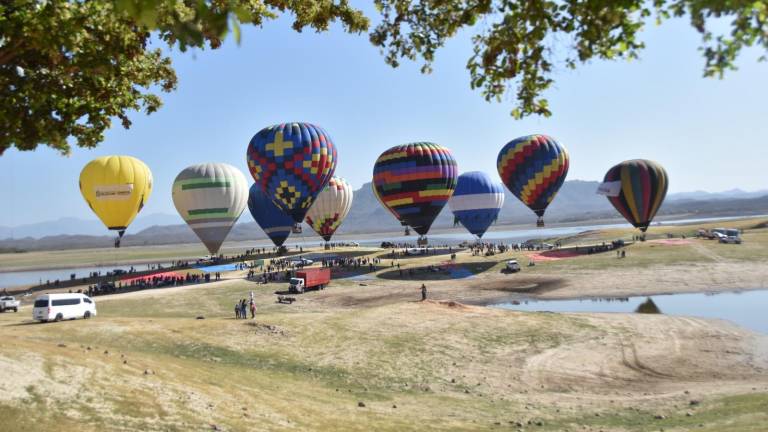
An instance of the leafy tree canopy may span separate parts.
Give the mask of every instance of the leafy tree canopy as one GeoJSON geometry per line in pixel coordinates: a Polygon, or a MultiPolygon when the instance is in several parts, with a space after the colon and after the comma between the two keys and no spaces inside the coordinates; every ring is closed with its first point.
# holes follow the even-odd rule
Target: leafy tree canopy
{"type": "MultiPolygon", "coordinates": [[[[218,47],[229,32],[239,41],[241,24],[259,25],[284,13],[292,14],[294,30],[326,31],[337,20],[348,33],[369,31],[369,19],[345,0],[10,0],[0,3],[0,95],[4,103],[0,107],[0,154],[10,146],[29,151],[41,144],[69,153],[71,144],[95,148],[115,117],[127,128],[131,125],[126,113],[132,110],[156,111],[162,103],[153,90],[170,91],[176,87],[176,78],[169,59],[158,49],[148,48],[151,32],[183,51],[190,47],[218,47]]],[[[768,50],[768,1],[733,0],[373,0],[382,20],[370,32],[370,41],[384,52],[386,62],[396,68],[403,59],[422,62],[422,71],[428,74],[438,49],[463,28],[473,32],[474,48],[467,63],[471,88],[480,89],[486,100],[501,100],[505,94],[514,94],[513,117],[520,118],[532,114],[551,115],[544,93],[553,85],[552,71],[559,66],[574,68],[593,59],[635,59],[644,47],[638,35],[650,21],[660,23],[674,17],[686,17],[702,36],[703,74],[708,77],[722,77],[726,71],[735,69],[736,58],[745,47],[758,46],[768,50]],[[716,26],[728,30],[720,34],[712,29],[716,26]]]]}
{"type": "Polygon", "coordinates": [[[702,35],[702,50],[704,58],[704,77],[722,77],[725,71],[735,69],[735,61],[742,48],[757,45],[768,50],[768,2],[736,0],[500,0],[374,0],[385,20],[371,32],[371,41],[385,50],[387,63],[396,67],[400,59],[423,60],[423,71],[428,72],[437,50],[461,29],[469,27],[478,28],[473,40],[474,51],[467,63],[471,88],[480,90],[487,101],[498,100],[513,88],[516,102],[511,114],[516,118],[534,114],[551,116],[547,101],[542,95],[553,84],[552,70],[561,65],[572,69],[593,59],[635,59],[644,47],[638,36],[647,23],[654,20],[659,24],[673,17],[689,17],[692,26],[702,35]],[[729,33],[718,34],[712,30],[718,20],[727,22],[729,33]]]}
{"type": "Polygon", "coordinates": [[[67,154],[73,145],[91,148],[103,141],[105,132],[117,117],[127,129],[131,125],[127,114],[132,110],[155,111],[162,105],[157,91],[169,92],[176,88],[177,79],[170,60],[160,50],[149,48],[151,32],[156,31],[160,38],[185,50],[189,47],[218,47],[229,30],[239,39],[240,23],[259,25],[288,11],[294,15],[293,30],[300,31],[307,27],[323,32],[337,19],[348,32],[361,32],[368,28],[368,19],[343,0],[339,2],[307,0],[116,0],[8,0],[0,3],[0,154],[10,147],[31,151],[39,145],[46,145],[67,154]]]}

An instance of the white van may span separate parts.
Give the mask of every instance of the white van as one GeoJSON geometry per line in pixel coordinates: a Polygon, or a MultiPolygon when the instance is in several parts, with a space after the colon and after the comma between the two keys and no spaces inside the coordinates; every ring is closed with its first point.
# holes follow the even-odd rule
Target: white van
{"type": "Polygon", "coordinates": [[[33,319],[43,322],[52,321],[59,321],[67,319],[75,319],[79,318],[88,319],[97,315],[96,306],[94,300],[83,294],[75,293],[65,294],[48,294],[36,297],[33,308],[33,319]]]}

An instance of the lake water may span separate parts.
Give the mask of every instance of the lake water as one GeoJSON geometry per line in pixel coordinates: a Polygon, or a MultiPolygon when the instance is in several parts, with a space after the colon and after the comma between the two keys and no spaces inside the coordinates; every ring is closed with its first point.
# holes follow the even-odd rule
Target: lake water
{"type": "Polygon", "coordinates": [[[519,300],[520,304],[506,303],[498,304],[491,306],[506,309],[524,311],[574,312],[629,313],[633,313],[650,298],[662,314],[696,317],[724,319],[745,328],[768,335],[768,290],[750,291],[665,295],[630,297],[621,301],[614,299],[539,300],[519,300]]]}
{"type": "MultiPolygon", "coordinates": [[[[57,278],[61,281],[66,281],[70,280],[70,275],[74,273],[77,279],[88,277],[91,272],[99,272],[103,275],[116,269],[127,271],[131,268],[131,265],[114,265],[112,266],[103,266],[81,267],[60,269],[6,272],[0,272],[0,288],[30,285],[44,283],[49,280],[52,284],[57,278]]],[[[143,271],[148,269],[147,264],[136,264],[132,266],[139,271],[143,271]]],[[[162,263],[163,267],[170,266],[170,263],[162,263]]]]}
{"type": "MultiPolygon", "coordinates": [[[[626,223],[615,223],[613,224],[599,224],[568,226],[561,226],[537,228],[508,230],[493,230],[493,227],[483,235],[483,241],[522,242],[528,240],[532,240],[568,236],[575,235],[585,231],[631,227],[626,223]]],[[[463,230],[453,233],[438,233],[428,236],[430,244],[456,244],[466,241],[474,241],[476,237],[463,230]]],[[[745,218],[737,217],[693,218],[664,221],[660,224],[655,224],[651,227],[662,226],[671,226],[703,222],[725,221],[745,218]]],[[[413,232],[411,236],[398,236],[386,238],[365,239],[358,242],[362,245],[378,245],[384,241],[399,243],[415,243],[417,236],[413,232]]],[[[752,217],[759,217],[767,215],[757,215],[752,217]]],[[[354,238],[350,234],[347,238],[354,238]]]]}
{"type": "MultiPolygon", "coordinates": [[[[483,240],[496,241],[502,241],[507,243],[574,235],[585,231],[628,227],[628,223],[617,223],[615,224],[564,226],[510,230],[488,231],[484,236],[483,240]]],[[[75,273],[78,279],[87,276],[90,272],[99,271],[103,274],[114,269],[120,269],[127,270],[131,265],[116,265],[112,266],[77,267],[53,270],[6,272],[0,272],[0,288],[36,284],[50,280],[69,280],[70,274],[75,273]]],[[[457,244],[464,241],[474,241],[474,236],[462,230],[454,233],[439,233],[428,237],[431,244],[457,244]]],[[[298,236],[289,237],[286,245],[291,251],[295,250],[296,246],[309,247],[317,246],[323,244],[318,237],[308,232],[298,236]]],[[[382,238],[370,238],[359,240],[360,244],[366,246],[379,246],[383,240],[398,243],[415,243],[417,235],[382,238]]],[[[744,217],[723,217],[713,218],[683,219],[663,222],[664,225],[676,225],[690,223],[739,219],[744,217]]],[[[247,247],[264,247],[268,249],[272,249],[272,244],[263,242],[246,242],[247,247]]],[[[339,241],[351,241],[355,239],[354,235],[343,235],[339,241]]],[[[139,270],[146,270],[146,264],[139,264],[134,266],[139,270]]],[[[162,263],[164,267],[168,263],[162,263]]]]}

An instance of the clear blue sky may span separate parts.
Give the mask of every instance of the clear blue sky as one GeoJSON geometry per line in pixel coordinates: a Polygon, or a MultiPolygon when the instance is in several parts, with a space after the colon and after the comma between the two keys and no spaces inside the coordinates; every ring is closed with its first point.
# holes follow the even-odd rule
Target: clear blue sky
{"type": "Polygon", "coordinates": [[[3,209],[0,225],[12,226],[67,216],[94,219],[78,190],[78,173],[91,158],[111,154],[129,154],[144,160],[154,173],[155,189],[144,212],[175,214],[170,192],[174,176],[187,165],[209,161],[228,162],[247,172],[244,153],[250,137],[264,126],[285,121],[309,121],[323,126],[333,138],[340,154],[336,172],[357,187],[370,180],[373,162],[389,146],[420,140],[434,141],[452,149],[461,171],[482,170],[494,175],[497,152],[509,140],[532,132],[553,135],[569,149],[572,161],[569,179],[599,180],[611,165],[629,158],[656,159],[668,169],[672,193],[694,190],[720,191],[736,187],[751,190],[767,188],[768,132],[768,64],[755,62],[759,53],[751,50],[740,59],[740,69],[719,80],[701,78],[702,60],[698,51],[699,36],[685,20],[670,21],[661,27],[650,26],[643,36],[648,46],[639,62],[594,62],[575,71],[563,70],[556,75],[557,85],[548,94],[554,114],[550,119],[536,118],[517,121],[508,116],[512,103],[486,103],[478,92],[470,90],[465,64],[472,51],[468,35],[461,35],[438,53],[433,75],[422,75],[413,63],[392,70],[365,36],[345,35],[338,26],[325,34],[291,32],[287,20],[269,23],[263,29],[245,28],[241,46],[229,39],[221,50],[171,54],[180,80],[178,91],[164,97],[165,107],[151,116],[133,115],[133,127],[126,131],[117,124],[97,150],[75,149],[69,158],[42,147],[34,152],[7,151],[0,159],[3,209]]]}

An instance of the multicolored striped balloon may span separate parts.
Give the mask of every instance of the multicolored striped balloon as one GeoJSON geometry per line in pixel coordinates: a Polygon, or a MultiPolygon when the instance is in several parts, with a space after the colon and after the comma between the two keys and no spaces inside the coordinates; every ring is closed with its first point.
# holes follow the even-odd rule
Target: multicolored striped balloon
{"type": "Polygon", "coordinates": [[[293,219],[276,206],[272,200],[263,193],[259,185],[255,184],[250,187],[248,202],[248,207],[253,218],[265,233],[276,246],[282,246],[291,233],[293,226],[293,219]]]}
{"type": "Polygon", "coordinates": [[[351,209],[353,197],[353,190],[351,185],[345,180],[337,177],[333,177],[328,184],[318,196],[306,216],[306,223],[311,226],[314,231],[326,241],[330,241],[331,237],[341,224],[351,209]]]}
{"type": "Polygon", "coordinates": [[[517,138],[511,141],[502,148],[497,159],[497,169],[504,185],[539,217],[537,226],[543,226],[543,216],[547,207],[552,201],[565,180],[569,166],[569,159],[567,151],[551,137],[537,134],[517,138]]]}
{"type": "Polygon", "coordinates": [[[611,168],[606,174],[603,182],[598,189],[598,193],[606,196],[614,207],[635,227],[645,232],[661,206],[666,195],[668,187],[668,177],[664,168],[659,164],[650,160],[636,159],[622,162],[611,168]]]}
{"type": "Polygon", "coordinates": [[[456,186],[458,170],[456,162],[448,149],[437,144],[421,142],[393,147],[381,154],[374,165],[373,176],[373,187],[378,198],[403,224],[409,226],[421,235],[426,235],[433,222],[451,196],[456,186]]]}
{"type": "Polygon", "coordinates": [[[217,254],[223,242],[245,208],[248,196],[248,188],[246,179],[240,170],[230,165],[222,163],[207,163],[189,166],[180,172],[173,183],[172,194],[174,205],[181,216],[206,247],[211,254],[217,254]]]}
{"type": "Polygon", "coordinates": [[[321,128],[307,123],[286,123],[265,128],[253,136],[248,146],[247,159],[249,169],[256,183],[268,197],[297,223],[301,223],[317,195],[328,183],[336,169],[337,153],[330,136],[321,128]]]}
{"type": "Polygon", "coordinates": [[[456,188],[448,204],[456,220],[472,234],[481,238],[486,231],[496,220],[504,202],[504,196],[503,185],[493,180],[486,174],[482,172],[469,172],[459,175],[456,188]]]}

